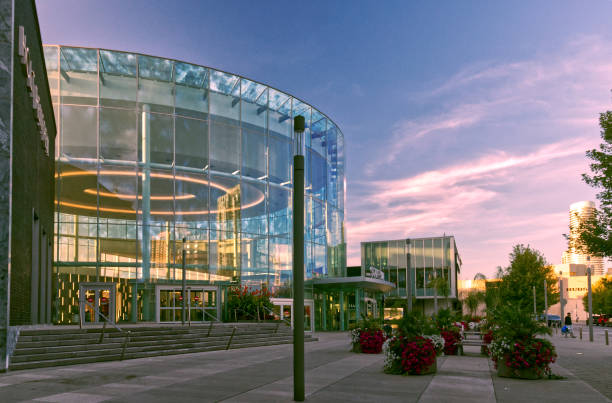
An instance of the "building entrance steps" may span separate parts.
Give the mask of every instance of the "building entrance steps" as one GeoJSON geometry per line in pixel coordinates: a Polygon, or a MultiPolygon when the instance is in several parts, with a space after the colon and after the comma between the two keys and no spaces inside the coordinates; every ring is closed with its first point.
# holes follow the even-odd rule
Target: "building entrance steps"
{"type": "MultiPolygon", "coordinates": [[[[285,323],[213,323],[188,326],[176,325],[142,325],[122,326],[123,333],[114,328],[106,328],[103,335],[101,326],[83,328],[73,327],[43,327],[20,330],[15,349],[10,359],[9,370],[79,364],[86,363],[199,352],[292,343],[292,330],[285,323]]],[[[306,341],[314,340],[310,335],[306,335],[306,341]]]]}

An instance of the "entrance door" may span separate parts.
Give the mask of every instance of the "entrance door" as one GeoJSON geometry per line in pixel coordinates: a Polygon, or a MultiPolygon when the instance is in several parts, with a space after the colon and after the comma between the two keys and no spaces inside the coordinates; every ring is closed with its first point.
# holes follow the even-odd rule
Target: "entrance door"
{"type": "MultiPolygon", "coordinates": [[[[276,320],[283,320],[291,323],[291,327],[293,327],[293,299],[288,299],[274,298],[270,300],[274,305],[274,315],[276,320]]],[[[304,300],[304,332],[313,332],[314,328],[314,300],[304,300]]]]}
{"type": "Polygon", "coordinates": [[[190,322],[201,322],[216,321],[218,317],[218,291],[217,287],[203,286],[190,286],[186,288],[184,297],[181,287],[167,286],[158,286],[157,291],[157,322],[181,322],[183,311],[183,298],[185,298],[185,321],[190,322]]]}
{"type": "Polygon", "coordinates": [[[79,286],[79,310],[82,322],[94,324],[108,321],[115,324],[116,316],[115,310],[116,302],[116,283],[81,283],[79,286]]]}

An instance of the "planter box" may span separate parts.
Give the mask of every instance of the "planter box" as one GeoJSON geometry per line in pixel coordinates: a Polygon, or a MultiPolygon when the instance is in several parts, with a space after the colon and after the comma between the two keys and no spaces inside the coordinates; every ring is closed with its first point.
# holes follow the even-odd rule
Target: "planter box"
{"type": "Polygon", "coordinates": [[[433,363],[429,367],[425,368],[424,369],[420,374],[412,373],[408,373],[411,375],[424,375],[433,374],[437,372],[437,359],[435,359],[433,363]]]}
{"type": "Polygon", "coordinates": [[[513,369],[507,366],[504,362],[498,361],[498,367],[497,372],[498,376],[502,377],[524,379],[529,379],[533,380],[542,378],[537,373],[535,368],[513,369]]]}

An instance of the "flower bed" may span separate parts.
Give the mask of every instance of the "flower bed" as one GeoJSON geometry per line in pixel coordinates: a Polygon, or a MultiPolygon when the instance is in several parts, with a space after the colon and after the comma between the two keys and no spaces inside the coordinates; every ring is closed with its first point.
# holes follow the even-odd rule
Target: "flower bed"
{"type": "Polygon", "coordinates": [[[550,364],[555,362],[557,355],[554,347],[551,342],[545,339],[535,338],[531,338],[525,340],[513,342],[507,339],[495,340],[490,344],[490,354],[495,366],[498,370],[498,376],[515,377],[526,379],[536,379],[551,374],[550,364]]]}
{"type": "Polygon", "coordinates": [[[444,352],[445,340],[441,335],[433,334],[435,335],[425,335],[424,337],[431,340],[438,356],[442,354],[444,352]]]}
{"type": "Polygon", "coordinates": [[[413,374],[417,375],[433,373],[437,371],[436,358],[436,351],[434,343],[431,338],[417,336],[413,338],[409,338],[398,336],[394,336],[386,341],[383,346],[383,351],[385,356],[384,367],[384,372],[392,374],[413,374]]]}
{"type": "Polygon", "coordinates": [[[461,335],[460,331],[458,327],[450,327],[441,331],[440,334],[444,340],[444,353],[447,355],[454,355],[456,354],[461,343],[461,335]]]}
{"type": "Polygon", "coordinates": [[[352,330],[351,333],[352,351],[354,352],[370,354],[377,354],[381,352],[385,338],[382,330],[376,329],[362,329],[358,328],[352,330]]]}

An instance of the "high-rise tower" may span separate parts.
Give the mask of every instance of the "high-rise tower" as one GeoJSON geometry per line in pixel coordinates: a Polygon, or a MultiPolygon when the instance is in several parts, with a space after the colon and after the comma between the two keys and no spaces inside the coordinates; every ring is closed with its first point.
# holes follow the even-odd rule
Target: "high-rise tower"
{"type": "MultiPolygon", "coordinates": [[[[570,239],[570,244],[573,245],[573,241],[577,239],[579,235],[578,230],[580,223],[593,217],[595,210],[595,203],[588,201],[580,201],[570,205],[569,217],[570,221],[570,231],[569,235],[570,239]]],[[[592,269],[592,275],[604,275],[604,263],[602,257],[592,256],[581,253],[576,247],[570,246],[569,250],[563,253],[562,264],[583,264],[592,269]]]]}

